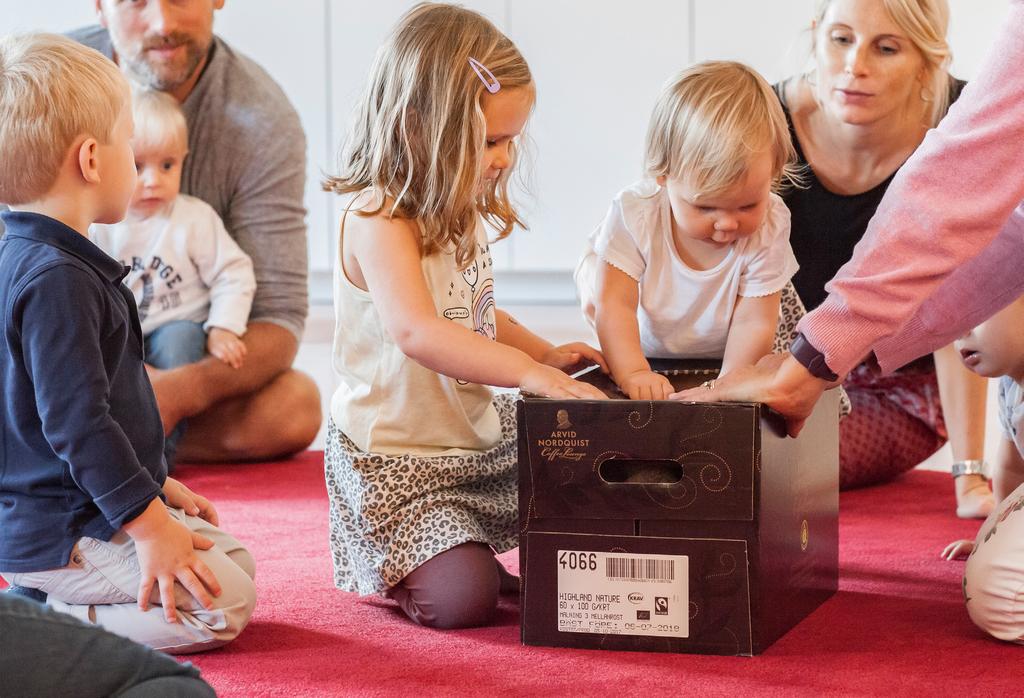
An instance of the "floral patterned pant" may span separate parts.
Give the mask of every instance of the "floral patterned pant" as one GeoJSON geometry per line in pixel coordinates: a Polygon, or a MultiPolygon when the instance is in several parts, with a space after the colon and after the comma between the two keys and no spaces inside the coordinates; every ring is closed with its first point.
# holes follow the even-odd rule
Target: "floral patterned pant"
{"type": "Polygon", "coordinates": [[[852,411],[840,424],[840,489],[847,489],[886,482],[914,467],[937,451],[947,440],[935,372],[924,361],[890,376],[875,376],[865,364],[850,373],[843,385],[852,403],[852,411]]]}

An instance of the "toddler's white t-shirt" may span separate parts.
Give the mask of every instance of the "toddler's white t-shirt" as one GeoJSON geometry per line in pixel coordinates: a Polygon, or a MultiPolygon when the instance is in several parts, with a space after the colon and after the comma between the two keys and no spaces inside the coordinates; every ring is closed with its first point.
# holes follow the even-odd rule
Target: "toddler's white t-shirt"
{"type": "Polygon", "coordinates": [[[680,258],[673,241],[672,215],[667,191],[652,180],[643,180],[622,191],[613,201],[605,219],[589,238],[589,244],[576,270],[576,283],[584,305],[596,298],[596,269],[601,261],[613,265],[639,283],[638,321],[642,351],[649,358],[696,358],[721,359],[724,353],[732,316],[739,296],[758,297],[780,292],[799,268],[789,243],[790,213],[779,195],[771,194],[765,221],[753,234],[736,242],[722,261],[713,268],[701,271],[691,268],[680,258]]]}

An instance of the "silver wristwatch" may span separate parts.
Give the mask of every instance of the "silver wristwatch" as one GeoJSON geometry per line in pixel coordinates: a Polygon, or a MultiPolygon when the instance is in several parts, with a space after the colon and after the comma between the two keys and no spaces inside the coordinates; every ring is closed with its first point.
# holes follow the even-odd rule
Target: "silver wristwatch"
{"type": "Polygon", "coordinates": [[[988,465],[984,460],[978,459],[972,459],[955,462],[952,466],[951,472],[953,479],[962,475],[981,475],[987,478],[988,465]]]}

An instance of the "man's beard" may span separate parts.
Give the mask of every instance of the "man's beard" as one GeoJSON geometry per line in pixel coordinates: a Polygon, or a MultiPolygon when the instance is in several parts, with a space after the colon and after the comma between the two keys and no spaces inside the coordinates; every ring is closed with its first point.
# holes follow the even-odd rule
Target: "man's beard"
{"type": "Polygon", "coordinates": [[[209,51],[209,43],[204,47],[198,45],[191,37],[181,34],[172,34],[168,36],[144,39],[139,52],[134,56],[119,55],[126,71],[135,81],[152,89],[163,91],[170,91],[186,83],[193,75],[209,51]],[[184,57],[172,63],[165,63],[147,55],[147,50],[155,48],[175,47],[184,46],[184,57]]]}

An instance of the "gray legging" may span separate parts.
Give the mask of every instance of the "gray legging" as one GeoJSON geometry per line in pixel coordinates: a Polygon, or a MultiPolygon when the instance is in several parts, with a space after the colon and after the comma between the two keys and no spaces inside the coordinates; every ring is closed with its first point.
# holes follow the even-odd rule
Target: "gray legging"
{"type": "Polygon", "coordinates": [[[516,579],[503,571],[490,548],[484,544],[471,542],[459,545],[432,558],[414,570],[388,591],[386,595],[397,601],[404,612],[414,621],[423,626],[441,629],[473,627],[488,624],[495,610],[499,594],[506,580],[510,587],[516,579]]]}
{"type": "Polygon", "coordinates": [[[171,657],[36,603],[7,593],[0,593],[0,674],[3,678],[0,693],[27,697],[60,696],[70,698],[97,698],[104,696],[147,698],[214,698],[215,693],[191,664],[180,664],[171,657]]]}

